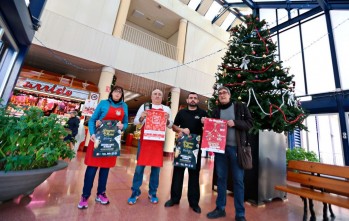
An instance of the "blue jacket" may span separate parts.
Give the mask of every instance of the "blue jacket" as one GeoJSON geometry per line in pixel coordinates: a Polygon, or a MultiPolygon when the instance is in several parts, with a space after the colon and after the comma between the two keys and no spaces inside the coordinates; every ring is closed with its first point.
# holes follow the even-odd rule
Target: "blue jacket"
{"type": "Polygon", "coordinates": [[[96,109],[90,119],[88,123],[88,127],[91,135],[95,134],[96,122],[97,120],[101,120],[106,116],[109,109],[110,105],[112,105],[112,107],[122,107],[124,112],[124,116],[122,122],[124,126],[123,125],[123,130],[125,131],[128,125],[128,107],[126,103],[122,101],[118,103],[117,104],[113,103],[111,99],[106,99],[108,100],[102,100],[98,105],[96,109]]]}

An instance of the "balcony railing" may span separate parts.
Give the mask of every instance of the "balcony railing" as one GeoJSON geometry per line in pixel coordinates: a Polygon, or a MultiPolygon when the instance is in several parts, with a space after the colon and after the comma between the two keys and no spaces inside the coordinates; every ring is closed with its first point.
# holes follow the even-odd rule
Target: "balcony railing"
{"type": "Polygon", "coordinates": [[[122,35],[122,39],[147,49],[157,53],[175,60],[177,59],[177,55],[178,51],[176,47],[155,37],[141,31],[135,28],[125,24],[124,29],[122,35]]]}

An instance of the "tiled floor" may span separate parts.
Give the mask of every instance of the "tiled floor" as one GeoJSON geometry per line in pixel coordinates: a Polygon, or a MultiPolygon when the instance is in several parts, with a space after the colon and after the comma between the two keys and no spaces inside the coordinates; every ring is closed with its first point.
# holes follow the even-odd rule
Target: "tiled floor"
{"type": "MultiPolygon", "coordinates": [[[[216,192],[211,190],[213,159],[202,158],[202,167],[200,180],[201,196],[200,205],[202,209],[202,213],[198,214],[192,211],[189,207],[186,195],[187,191],[187,174],[184,183],[183,195],[180,204],[170,208],[165,208],[164,204],[169,197],[171,179],[172,177],[172,163],[170,158],[165,158],[164,166],[161,171],[160,176],[160,184],[158,192],[159,204],[155,205],[151,204],[147,198],[147,187],[150,170],[146,168],[142,190],[142,194],[135,205],[131,206],[127,204],[127,200],[131,193],[130,189],[132,181],[135,164],[135,154],[136,148],[132,147],[126,147],[117,161],[117,166],[110,171],[107,187],[107,194],[111,202],[109,205],[102,205],[94,202],[94,197],[89,198],[89,209],[79,210],[77,206],[82,190],[85,167],[83,161],[85,153],[79,152],[76,158],[71,161],[67,169],[52,174],[44,183],[37,187],[32,195],[25,197],[19,197],[11,201],[0,203],[0,221],[9,221],[58,220],[62,221],[83,220],[100,221],[98,220],[145,221],[149,220],[154,221],[169,221],[174,220],[178,221],[193,220],[208,220],[205,215],[215,208],[216,192]]],[[[260,207],[256,207],[246,203],[246,218],[250,221],[298,221],[302,220],[303,206],[301,199],[295,196],[289,195],[287,201],[275,200],[260,207]]],[[[229,196],[227,199],[226,217],[217,220],[234,220],[234,216],[233,197],[229,196]]],[[[337,221],[349,220],[349,210],[333,206],[337,221]]],[[[322,220],[322,204],[315,202],[315,207],[317,215],[317,220],[322,220]]],[[[91,194],[95,195],[97,182],[96,182],[91,194]]]]}

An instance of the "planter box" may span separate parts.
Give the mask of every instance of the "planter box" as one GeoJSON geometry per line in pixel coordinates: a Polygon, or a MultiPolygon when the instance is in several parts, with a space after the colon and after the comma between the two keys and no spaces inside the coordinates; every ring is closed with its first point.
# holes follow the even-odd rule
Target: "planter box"
{"type": "MultiPolygon", "coordinates": [[[[270,131],[261,131],[256,135],[250,135],[249,140],[252,148],[253,164],[253,168],[250,170],[245,170],[245,177],[244,181],[245,187],[245,199],[254,205],[261,205],[275,198],[285,199],[286,195],[285,193],[274,189],[275,185],[286,185],[286,147],[287,149],[286,136],[283,134],[277,133],[270,131]]],[[[233,193],[233,184],[231,168],[228,172],[227,189],[233,193]]],[[[212,190],[217,184],[217,177],[214,169],[212,185],[212,190]]]]}
{"type": "Polygon", "coordinates": [[[253,158],[253,170],[245,170],[245,199],[255,205],[260,205],[272,200],[275,198],[279,198],[284,199],[286,195],[285,193],[274,189],[275,185],[286,185],[286,158],[287,138],[284,134],[271,131],[260,131],[258,135],[252,136],[251,143],[253,150],[252,154],[253,158]]]}
{"type": "Polygon", "coordinates": [[[65,162],[60,160],[57,165],[49,168],[40,169],[36,169],[23,171],[10,171],[8,172],[0,171],[0,201],[4,201],[12,199],[18,196],[23,194],[28,195],[32,193],[34,189],[47,179],[53,172],[66,168],[68,164],[65,162]]]}

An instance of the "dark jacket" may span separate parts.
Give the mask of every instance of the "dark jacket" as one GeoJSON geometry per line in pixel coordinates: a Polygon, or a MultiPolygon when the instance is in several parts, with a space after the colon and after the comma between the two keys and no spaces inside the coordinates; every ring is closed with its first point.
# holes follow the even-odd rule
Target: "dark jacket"
{"type": "MultiPolygon", "coordinates": [[[[240,144],[238,143],[237,145],[245,144],[247,139],[247,133],[250,128],[252,128],[253,124],[253,120],[250,112],[247,107],[245,103],[239,102],[233,102],[235,113],[235,119],[234,121],[235,125],[236,137],[240,136],[240,144]]],[[[218,107],[217,109],[213,110],[212,114],[212,118],[220,119],[220,110],[222,110],[218,107]]]]}
{"type": "Polygon", "coordinates": [[[67,120],[67,125],[69,126],[67,126],[72,132],[71,136],[74,137],[77,135],[80,122],[80,119],[77,117],[71,117],[73,118],[69,118],[68,122],[67,120]]]}

